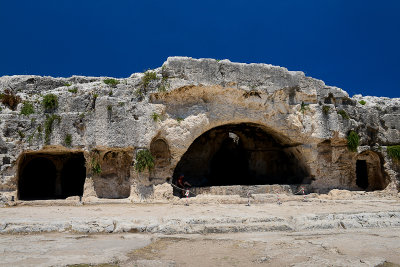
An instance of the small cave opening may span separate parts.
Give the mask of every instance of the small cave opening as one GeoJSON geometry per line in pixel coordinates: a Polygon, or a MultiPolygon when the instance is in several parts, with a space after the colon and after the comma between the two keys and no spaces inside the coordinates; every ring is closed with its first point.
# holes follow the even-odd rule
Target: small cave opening
{"type": "Polygon", "coordinates": [[[71,196],[82,196],[84,184],[86,176],[85,158],[82,152],[69,152],[63,153],[59,152],[49,153],[39,153],[26,153],[22,155],[18,170],[18,198],[21,200],[36,200],[59,199],[64,199],[71,196]]]}
{"type": "Polygon", "coordinates": [[[96,160],[99,164],[101,172],[92,177],[95,192],[99,198],[118,199],[128,198],[130,194],[130,189],[131,185],[130,178],[130,168],[132,160],[132,148],[113,148],[115,149],[98,150],[94,153],[98,155],[96,160]]]}
{"type": "Polygon", "coordinates": [[[355,164],[355,171],[356,181],[355,179],[356,186],[363,190],[370,191],[378,190],[382,190],[386,188],[389,182],[387,175],[384,171],[383,165],[383,161],[382,156],[375,152],[371,151],[367,151],[360,154],[357,158],[355,164]]]}
{"type": "MultiPolygon", "coordinates": [[[[239,124],[230,124],[217,127],[210,130],[204,133],[195,140],[181,158],[174,171],[173,178],[173,183],[177,183],[178,176],[184,175],[184,179],[194,187],[226,186],[235,185],[261,185],[284,184],[296,184],[305,183],[309,176],[309,172],[303,160],[299,151],[295,145],[290,145],[286,138],[280,137],[266,130],[260,125],[249,123],[243,123],[239,124]]],[[[181,195],[178,191],[174,195],[181,195]]]]}
{"type": "Polygon", "coordinates": [[[368,188],[368,172],[366,160],[357,160],[356,165],[356,183],[360,188],[364,189],[364,190],[368,188]]]}
{"type": "Polygon", "coordinates": [[[154,167],[150,173],[149,180],[153,183],[161,183],[165,182],[165,177],[170,175],[170,168],[171,156],[169,148],[167,141],[159,137],[155,137],[150,144],[150,152],[154,159],[154,167]]]}
{"type": "Polygon", "coordinates": [[[150,151],[155,161],[155,168],[163,168],[169,165],[170,161],[170,155],[169,146],[168,146],[167,142],[162,139],[156,139],[151,142],[150,147],[150,151]]]}

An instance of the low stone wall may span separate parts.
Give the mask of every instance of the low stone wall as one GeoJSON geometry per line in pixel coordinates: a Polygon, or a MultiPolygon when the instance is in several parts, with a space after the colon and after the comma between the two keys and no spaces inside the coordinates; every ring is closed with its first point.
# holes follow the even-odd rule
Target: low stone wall
{"type": "Polygon", "coordinates": [[[275,194],[273,193],[282,194],[302,194],[303,190],[301,189],[304,188],[304,193],[306,194],[311,193],[311,185],[255,185],[251,186],[243,185],[237,185],[235,186],[224,186],[202,187],[194,187],[189,189],[196,195],[204,194],[209,195],[237,195],[245,197],[249,194],[275,194]]]}

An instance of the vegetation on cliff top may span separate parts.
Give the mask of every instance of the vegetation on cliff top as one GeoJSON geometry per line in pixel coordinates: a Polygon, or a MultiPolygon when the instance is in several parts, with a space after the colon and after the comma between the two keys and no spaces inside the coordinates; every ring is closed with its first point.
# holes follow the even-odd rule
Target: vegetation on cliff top
{"type": "Polygon", "coordinates": [[[111,79],[106,79],[102,81],[107,85],[112,87],[116,87],[119,83],[119,81],[115,79],[109,78],[111,79]]]}
{"type": "Polygon", "coordinates": [[[156,80],[158,79],[156,75],[156,72],[148,70],[148,71],[145,72],[143,77],[142,78],[142,83],[144,88],[146,89],[152,80],[156,80]]]}

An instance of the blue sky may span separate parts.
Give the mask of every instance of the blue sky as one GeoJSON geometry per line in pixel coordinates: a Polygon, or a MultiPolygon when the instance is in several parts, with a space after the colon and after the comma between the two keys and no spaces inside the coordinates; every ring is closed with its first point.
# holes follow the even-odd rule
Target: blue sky
{"type": "Polygon", "coordinates": [[[31,74],[66,77],[76,75],[126,77],[133,73],[161,66],[168,56],[183,56],[228,59],[235,62],[258,62],[282,66],[292,70],[302,70],[309,76],[324,80],[326,84],[341,87],[351,95],[356,94],[396,97],[400,97],[400,1],[394,0],[369,1],[365,0],[333,0],[219,1],[213,0],[191,1],[146,1],[60,0],[12,1],[0,0],[0,75],[31,74]]]}

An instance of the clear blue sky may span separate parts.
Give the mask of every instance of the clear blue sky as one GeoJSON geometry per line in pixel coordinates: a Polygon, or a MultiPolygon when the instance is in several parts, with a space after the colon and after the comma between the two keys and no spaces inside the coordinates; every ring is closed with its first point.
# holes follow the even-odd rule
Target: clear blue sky
{"type": "Polygon", "coordinates": [[[183,56],[228,59],[235,62],[259,62],[282,66],[292,70],[302,70],[308,75],[344,89],[351,95],[355,94],[400,97],[400,0],[299,0],[221,1],[213,0],[191,1],[163,1],[43,0],[30,1],[0,0],[0,75],[29,74],[46,75],[66,77],[77,75],[126,77],[133,73],[161,66],[168,56],[183,56]]]}

